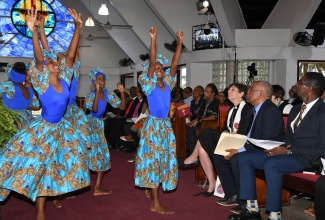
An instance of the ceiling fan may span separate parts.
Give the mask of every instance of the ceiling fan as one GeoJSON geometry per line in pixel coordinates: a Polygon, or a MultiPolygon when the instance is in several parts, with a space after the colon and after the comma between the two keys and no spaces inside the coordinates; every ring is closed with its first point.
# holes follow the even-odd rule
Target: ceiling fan
{"type": "Polygon", "coordinates": [[[110,37],[109,36],[105,37],[107,36],[92,36],[92,34],[89,34],[88,36],[83,39],[85,39],[89,41],[91,41],[96,38],[96,39],[99,38],[106,39],[110,39],[110,37]]]}
{"type": "MultiPolygon", "coordinates": [[[[106,29],[113,29],[111,28],[118,29],[125,29],[132,28],[132,26],[130,25],[114,25],[110,23],[109,19],[109,15],[107,15],[108,19],[106,23],[102,23],[95,20],[94,22],[97,29],[96,30],[98,31],[106,29]]],[[[109,4],[110,6],[109,1],[107,5],[108,11],[109,9],[109,4]]]]}

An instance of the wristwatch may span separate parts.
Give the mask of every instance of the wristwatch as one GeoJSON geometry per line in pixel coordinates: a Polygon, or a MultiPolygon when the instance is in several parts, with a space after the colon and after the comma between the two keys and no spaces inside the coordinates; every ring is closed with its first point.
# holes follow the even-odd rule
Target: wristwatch
{"type": "Polygon", "coordinates": [[[287,145],[287,149],[288,149],[287,153],[288,155],[292,154],[292,151],[290,149],[290,145],[287,145]]]}

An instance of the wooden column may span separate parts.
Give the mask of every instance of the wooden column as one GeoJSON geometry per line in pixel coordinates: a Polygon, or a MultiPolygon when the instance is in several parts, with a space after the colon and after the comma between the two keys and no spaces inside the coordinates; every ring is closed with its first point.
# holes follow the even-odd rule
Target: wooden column
{"type": "Polygon", "coordinates": [[[176,112],[175,122],[174,120],[172,123],[173,130],[176,138],[176,151],[177,159],[178,161],[182,161],[186,159],[186,117],[178,117],[176,112]]]}

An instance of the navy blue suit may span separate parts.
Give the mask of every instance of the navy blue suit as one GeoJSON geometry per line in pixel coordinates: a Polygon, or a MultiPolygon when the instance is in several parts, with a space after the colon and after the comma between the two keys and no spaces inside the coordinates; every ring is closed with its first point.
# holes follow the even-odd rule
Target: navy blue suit
{"type": "MultiPolygon", "coordinates": [[[[250,138],[269,140],[282,141],[284,133],[284,126],[281,112],[277,108],[270,100],[266,100],[262,105],[255,118],[254,125],[253,123],[251,133],[250,138]],[[270,118],[273,120],[268,120],[270,118]]],[[[232,156],[230,160],[225,160],[223,156],[219,155],[212,155],[212,160],[215,168],[219,176],[220,180],[225,192],[226,197],[228,198],[231,196],[240,194],[240,171],[239,169],[238,156],[243,153],[239,153],[232,156]]],[[[249,125],[249,119],[253,109],[247,105],[249,111],[243,111],[241,117],[240,128],[238,131],[238,133],[246,135],[247,128],[249,125]]],[[[250,143],[246,143],[244,148],[249,151],[253,150],[265,152],[262,149],[255,146],[250,143]]],[[[237,200],[237,202],[241,205],[246,202],[237,200]]]]}
{"type": "MultiPolygon", "coordinates": [[[[286,129],[285,142],[287,145],[291,144],[291,150],[293,154],[287,155],[287,154],[268,157],[264,151],[257,151],[245,152],[239,155],[240,173],[240,186],[241,188],[240,199],[247,200],[256,200],[255,169],[264,170],[267,185],[266,200],[266,211],[279,212],[282,208],[282,198],[283,176],[289,174],[302,170],[309,165],[309,163],[319,156],[325,154],[325,104],[319,99],[312,107],[301,121],[294,133],[290,125],[300,112],[301,104],[293,107],[288,117],[288,121],[286,129]]],[[[274,120],[271,117],[269,121],[274,120]]]]}

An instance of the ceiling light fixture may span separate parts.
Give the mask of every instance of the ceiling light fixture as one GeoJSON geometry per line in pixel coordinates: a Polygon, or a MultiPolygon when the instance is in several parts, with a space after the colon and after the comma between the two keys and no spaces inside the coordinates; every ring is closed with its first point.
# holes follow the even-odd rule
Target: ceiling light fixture
{"type": "Polygon", "coordinates": [[[205,14],[209,12],[209,9],[211,12],[211,8],[209,0],[199,0],[197,3],[197,10],[200,12],[197,14],[201,15],[205,14]]]}
{"type": "Polygon", "coordinates": [[[103,4],[101,4],[101,6],[98,12],[99,15],[109,15],[109,12],[107,7],[105,3],[104,4],[104,0],[103,0],[103,4]]]}
{"type": "MultiPolygon", "coordinates": [[[[94,26],[95,26],[94,22],[91,16],[89,16],[85,23],[85,26],[91,26],[89,27],[94,26]]],[[[90,7],[90,0],[89,1],[89,11],[91,14],[90,7]]]]}

